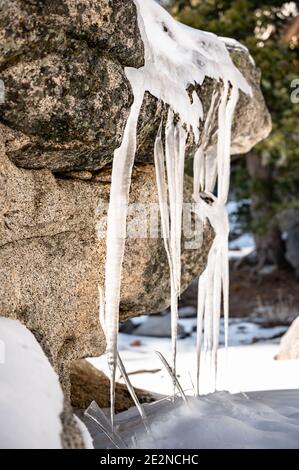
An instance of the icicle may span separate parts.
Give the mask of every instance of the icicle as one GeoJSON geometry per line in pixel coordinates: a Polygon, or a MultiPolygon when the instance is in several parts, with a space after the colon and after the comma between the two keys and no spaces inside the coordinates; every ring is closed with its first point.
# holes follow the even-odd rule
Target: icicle
{"type": "Polygon", "coordinates": [[[156,139],[154,149],[154,153],[157,187],[161,218],[162,237],[163,237],[165,248],[169,262],[170,262],[170,257],[169,236],[170,232],[169,225],[169,214],[167,198],[167,184],[165,170],[165,161],[162,138],[162,127],[163,121],[161,121],[160,125],[156,139]]]}
{"type": "Polygon", "coordinates": [[[171,327],[172,349],[172,362],[173,374],[176,374],[177,335],[178,321],[178,298],[180,294],[181,274],[181,242],[182,222],[183,200],[183,188],[185,156],[186,132],[180,123],[174,126],[174,114],[170,107],[168,114],[167,122],[165,132],[165,148],[167,175],[167,183],[165,175],[163,143],[161,138],[162,122],[156,138],[155,147],[155,157],[156,175],[160,206],[162,231],[169,264],[171,287],[171,327]],[[167,185],[168,187],[169,211],[167,204],[167,185]],[[170,230],[169,227],[169,218],[170,220],[170,230]]]}
{"type": "Polygon", "coordinates": [[[114,152],[112,176],[107,226],[107,245],[105,275],[105,327],[107,346],[108,363],[110,368],[111,388],[110,394],[111,406],[111,421],[113,430],[114,419],[115,397],[115,379],[117,359],[117,340],[119,324],[119,308],[122,266],[125,247],[127,210],[131,180],[131,175],[135,156],[136,146],[136,134],[138,118],[142,103],[144,93],[137,88],[134,90],[134,100],[125,129],[121,147],[114,152]]]}
{"type": "MultiPolygon", "coordinates": [[[[178,277],[178,272],[177,253],[178,249],[177,244],[178,242],[176,230],[177,222],[177,200],[176,202],[177,189],[176,185],[177,181],[177,155],[178,151],[175,147],[175,129],[173,121],[174,117],[173,111],[169,109],[167,122],[165,132],[165,149],[168,187],[170,214],[170,254],[171,260],[169,264],[171,284],[171,330],[172,352],[172,364],[173,374],[176,375],[177,334],[178,312],[178,287],[177,283],[178,277]]],[[[174,385],[174,392],[175,390],[175,383],[174,385]]]]}
{"type": "Polygon", "coordinates": [[[227,129],[226,120],[226,109],[229,87],[229,83],[225,82],[220,104],[218,112],[218,131],[217,154],[217,164],[218,186],[218,201],[224,205],[227,197],[226,188],[225,173],[224,175],[226,160],[226,127],[227,129]]]}
{"type": "Polygon", "coordinates": [[[193,183],[194,187],[193,192],[193,198],[195,201],[198,197],[198,194],[204,190],[204,184],[205,180],[204,175],[204,151],[202,143],[194,155],[193,172],[193,183]]]}
{"type": "MultiPolygon", "coordinates": [[[[174,219],[175,201],[173,201],[175,190],[175,171],[176,159],[174,153],[174,132],[172,119],[173,115],[169,111],[166,129],[166,154],[169,198],[170,202],[170,214],[168,207],[167,188],[167,184],[165,172],[165,162],[162,138],[162,120],[156,137],[154,155],[155,159],[156,177],[159,201],[161,217],[162,234],[170,271],[171,295],[171,327],[172,349],[172,359],[173,373],[175,377],[176,361],[177,327],[178,306],[177,305],[177,282],[178,278],[177,269],[177,260],[174,254],[176,247],[174,244],[173,229],[175,221],[174,219]],[[171,236],[169,223],[171,218],[171,236]]],[[[174,379],[174,394],[176,384],[174,379]]]]}
{"type": "Polygon", "coordinates": [[[176,126],[175,132],[176,150],[176,186],[177,190],[176,201],[176,224],[175,228],[177,243],[176,247],[177,249],[176,255],[177,269],[177,274],[178,296],[179,297],[181,293],[181,247],[182,225],[183,208],[184,192],[184,180],[185,158],[185,153],[187,134],[180,122],[176,126]]]}
{"type": "MultiPolygon", "coordinates": [[[[230,100],[227,106],[226,113],[226,121],[228,124],[226,130],[226,159],[227,159],[224,177],[227,185],[225,188],[225,192],[223,195],[226,204],[228,195],[230,174],[230,148],[231,136],[232,122],[239,95],[239,92],[237,88],[233,88],[230,100]]],[[[223,301],[225,332],[225,342],[226,356],[228,353],[228,333],[229,311],[229,267],[228,244],[228,239],[227,242],[223,248],[222,257],[222,265],[223,263],[222,271],[223,279],[222,277],[223,293],[223,301]]],[[[227,239],[229,232],[229,223],[227,215],[226,223],[227,239]]]]}
{"type": "Polygon", "coordinates": [[[199,277],[198,284],[198,301],[197,324],[197,337],[196,341],[197,359],[197,363],[196,386],[196,395],[199,396],[199,389],[200,373],[201,361],[202,339],[203,319],[204,315],[206,296],[206,273],[204,273],[199,277]]]}
{"type": "MultiPolygon", "coordinates": [[[[211,137],[211,127],[213,123],[214,116],[215,110],[217,107],[217,102],[218,92],[214,91],[213,93],[209,110],[207,114],[203,130],[201,137],[201,144],[196,152],[194,156],[193,167],[193,184],[194,188],[193,197],[196,201],[198,198],[199,193],[208,191],[208,192],[212,191],[215,184],[215,179],[214,175],[216,168],[211,170],[209,166],[207,161],[208,155],[208,151],[207,146],[211,137]],[[211,173],[213,182],[210,184],[208,177],[211,173]]],[[[213,165],[214,165],[216,159],[214,154],[212,157],[213,165]]]]}
{"type": "Polygon", "coordinates": [[[219,332],[221,309],[222,281],[222,253],[218,246],[215,255],[215,262],[213,286],[214,297],[213,300],[213,338],[212,361],[212,371],[214,372],[213,379],[213,389],[217,389],[217,372],[218,366],[217,357],[219,342],[219,332]]]}
{"type": "MultiPolygon", "coordinates": [[[[230,176],[230,152],[231,132],[233,115],[239,96],[238,88],[231,88],[231,95],[227,103],[229,88],[228,82],[225,86],[222,98],[222,102],[220,105],[218,119],[219,134],[218,141],[218,182],[219,186],[218,191],[218,199],[220,204],[225,205],[228,197],[230,176]]],[[[228,347],[228,333],[229,307],[228,303],[229,291],[229,272],[228,249],[228,244],[229,224],[227,215],[223,214],[222,228],[225,239],[221,241],[222,254],[220,259],[221,265],[222,286],[223,298],[225,345],[226,351],[228,347]]],[[[222,209],[226,212],[224,208],[222,209]]]]}
{"type": "MultiPolygon", "coordinates": [[[[209,169],[204,172],[210,175],[210,179],[205,184],[206,196],[198,193],[198,180],[194,182],[194,197],[198,203],[198,215],[209,220],[215,232],[215,237],[209,254],[207,267],[203,275],[203,280],[199,279],[198,308],[198,328],[202,323],[204,317],[204,346],[205,356],[213,373],[211,377],[212,388],[216,389],[217,373],[217,355],[219,340],[219,329],[221,305],[221,300],[223,296],[223,308],[225,320],[225,341],[226,347],[228,342],[228,300],[229,280],[228,257],[228,237],[229,229],[228,218],[225,206],[228,196],[230,168],[230,144],[233,113],[238,99],[238,90],[232,89],[229,97],[230,88],[228,83],[224,83],[224,88],[218,110],[218,136],[216,160],[216,172],[218,183],[218,194],[216,198],[211,192],[214,184],[211,175],[214,164],[203,158],[194,161],[195,170],[197,177],[203,170],[198,168],[199,165],[210,165],[209,169]]],[[[201,350],[201,333],[197,333],[197,393],[199,393],[199,374],[201,350]]]]}
{"type": "Polygon", "coordinates": [[[215,260],[215,255],[216,243],[214,239],[213,245],[210,252],[209,257],[207,269],[207,277],[205,309],[204,326],[204,356],[206,364],[208,368],[209,374],[209,383],[212,389],[211,379],[212,375],[212,367],[213,333],[214,329],[216,326],[214,323],[214,314],[213,310],[214,302],[214,297],[216,294],[214,291],[214,282],[215,260]]]}

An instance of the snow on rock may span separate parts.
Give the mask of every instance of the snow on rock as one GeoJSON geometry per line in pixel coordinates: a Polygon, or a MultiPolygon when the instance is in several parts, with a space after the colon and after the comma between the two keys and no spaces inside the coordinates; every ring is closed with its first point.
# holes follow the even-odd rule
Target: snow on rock
{"type": "Polygon", "coordinates": [[[0,340],[5,349],[5,360],[0,365],[0,448],[33,448],[37,449],[62,447],[60,437],[62,430],[60,415],[63,409],[63,394],[56,374],[38,343],[30,331],[18,321],[0,317],[0,340]]]}
{"type": "Polygon", "coordinates": [[[168,12],[151,0],[135,0],[139,15],[139,25],[145,48],[145,66],[137,71],[141,85],[154,96],[169,104],[175,112],[179,114],[183,122],[192,127],[194,133],[199,137],[198,131],[199,121],[203,116],[201,103],[195,91],[191,101],[187,90],[188,84],[195,83],[201,85],[206,77],[228,81],[233,85],[247,93],[251,94],[250,88],[240,72],[234,65],[224,42],[213,34],[194,29],[175,21],[168,12]]]}

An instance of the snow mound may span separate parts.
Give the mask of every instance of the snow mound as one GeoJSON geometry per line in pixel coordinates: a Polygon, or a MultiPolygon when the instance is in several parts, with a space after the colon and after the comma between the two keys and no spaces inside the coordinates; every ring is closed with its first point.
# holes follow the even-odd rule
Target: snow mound
{"type": "Polygon", "coordinates": [[[18,321],[0,317],[0,341],[5,350],[4,360],[0,363],[0,378],[1,382],[0,395],[0,448],[8,449],[19,448],[30,449],[61,448],[60,435],[62,431],[60,416],[63,409],[63,395],[57,376],[41,348],[30,331],[18,321]]]}
{"type": "MultiPolygon", "coordinates": [[[[174,404],[170,398],[165,398],[153,403],[143,405],[150,428],[150,433],[146,432],[137,410],[133,408],[117,415],[115,421],[118,437],[123,443],[123,447],[142,449],[290,449],[299,449],[299,390],[280,390],[243,393],[233,395],[227,392],[218,392],[198,398],[188,397],[188,406],[178,398],[174,404]]],[[[113,444],[105,435],[96,424],[85,418],[87,427],[91,433],[95,449],[114,448],[113,444]]]]}
{"type": "Polygon", "coordinates": [[[167,404],[157,414],[151,426],[152,432],[152,437],[145,434],[138,441],[138,447],[142,448],[179,449],[256,449],[299,448],[299,391],[278,391],[274,392],[257,392],[240,395],[231,395],[226,392],[219,392],[196,399],[191,399],[189,408],[182,404],[177,405],[167,404]]]}

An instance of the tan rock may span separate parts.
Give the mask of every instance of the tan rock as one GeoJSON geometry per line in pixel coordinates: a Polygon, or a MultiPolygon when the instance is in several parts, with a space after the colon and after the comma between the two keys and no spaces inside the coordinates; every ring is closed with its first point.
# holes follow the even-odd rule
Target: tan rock
{"type": "Polygon", "coordinates": [[[299,359],[299,317],[297,317],[292,324],[285,335],[282,337],[280,347],[279,353],[277,354],[276,359],[280,360],[299,359]]]}
{"type": "MultiPolygon", "coordinates": [[[[67,371],[69,362],[89,356],[99,356],[105,349],[104,336],[98,320],[98,286],[103,284],[105,256],[105,217],[110,188],[110,183],[55,178],[49,170],[26,170],[15,167],[6,156],[2,145],[0,160],[0,182],[1,194],[0,217],[0,315],[19,318],[35,335],[65,382],[64,387],[68,389],[67,371]],[[96,235],[96,225],[103,221],[103,238],[98,239],[96,235]]],[[[121,320],[147,312],[156,312],[168,306],[170,294],[169,270],[163,242],[160,238],[128,238],[126,247],[121,298],[121,320]]],[[[155,179],[155,169],[151,166],[141,166],[134,169],[130,201],[131,205],[135,203],[140,205],[141,221],[148,207],[157,206],[158,200],[155,179]]],[[[194,250],[184,249],[182,259],[182,291],[204,269],[213,235],[212,230],[206,225],[202,247],[194,250]]],[[[190,202],[192,187],[188,179],[185,192],[185,200],[190,202]]],[[[130,215],[128,226],[136,220],[130,215]]]]}
{"type": "MultiPolygon", "coordinates": [[[[94,399],[101,408],[109,408],[110,404],[110,382],[107,376],[98,370],[86,361],[84,360],[79,360],[72,364],[70,376],[71,388],[71,403],[74,408],[79,409],[86,409],[94,399]]],[[[117,413],[128,409],[135,405],[125,384],[116,383],[116,405],[115,409],[117,413]]],[[[138,389],[134,389],[141,403],[154,401],[154,397],[148,392],[138,389]]]]}

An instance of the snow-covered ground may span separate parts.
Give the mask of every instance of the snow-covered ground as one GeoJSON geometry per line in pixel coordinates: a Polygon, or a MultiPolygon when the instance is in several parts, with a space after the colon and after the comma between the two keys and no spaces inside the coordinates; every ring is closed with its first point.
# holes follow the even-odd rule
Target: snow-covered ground
{"type": "Polygon", "coordinates": [[[241,235],[241,236],[234,240],[229,243],[229,255],[230,259],[234,259],[241,258],[248,255],[254,251],[255,245],[254,238],[252,234],[246,233],[241,235]]]}
{"type": "MultiPolygon", "coordinates": [[[[266,340],[285,330],[284,327],[265,328],[253,323],[232,319],[230,325],[230,345],[227,360],[225,349],[220,347],[219,352],[219,370],[217,386],[217,390],[227,390],[233,393],[250,391],[299,389],[299,361],[276,361],[275,356],[279,349],[279,339],[266,340]],[[255,342],[259,338],[265,338],[261,341],[255,342]]],[[[172,384],[168,375],[165,371],[155,351],[161,352],[168,360],[171,356],[171,347],[169,338],[142,337],[120,333],[119,338],[119,351],[134,386],[149,390],[153,392],[167,395],[172,393],[172,384]]],[[[178,341],[178,364],[177,369],[179,378],[184,389],[192,394],[192,382],[195,378],[196,359],[195,346],[195,332],[188,337],[178,341]]],[[[107,359],[104,355],[99,358],[88,359],[94,366],[108,373],[107,359]]],[[[194,325],[196,319],[185,319],[180,321],[189,332],[194,325]]],[[[202,387],[202,393],[209,391],[202,387]]]]}
{"type": "MultiPolygon", "coordinates": [[[[112,441],[99,431],[99,427],[86,418],[90,430],[94,440],[95,448],[114,448],[115,444],[121,448],[128,447],[150,449],[227,449],[231,448],[236,449],[299,449],[299,407],[297,390],[285,390],[281,391],[249,392],[245,394],[230,394],[226,392],[220,392],[195,398],[189,398],[187,406],[179,398],[173,403],[171,399],[163,399],[154,403],[144,405],[144,409],[147,416],[147,433],[135,407],[116,416],[116,422],[117,436],[112,441]]],[[[109,422],[101,418],[99,411],[97,417],[101,423],[106,422],[106,429],[109,429],[109,422]]]]}
{"type": "Polygon", "coordinates": [[[282,448],[299,448],[299,410],[298,391],[273,391],[271,392],[257,392],[244,395],[231,395],[226,392],[220,392],[197,399],[193,398],[187,407],[184,403],[174,404],[161,404],[151,424],[151,435],[144,432],[138,436],[137,445],[142,448],[206,449],[227,448],[241,449],[256,448],[260,449],[267,448],[275,449],[282,448]]]}
{"type": "MultiPolygon", "coordinates": [[[[299,448],[299,360],[287,361],[276,361],[275,357],[279,348],[279,339],[262,341],[248,344],[262,332],[262,337],[267,338],[277,335],[277,328],[261,328],[255,324],[242,321],[233,320],[231,324],[231,344],[227,359],[224,348],[219,349],[219,373],[216,393],[209,394],[209,377],[204,375],[200,390],[203,394],[199,400],[193,398],[196,360],[195,353],[195,333],[184,339],[179,340],[177,374],[181,384],[192,403],[190,409],[179,400],[174,406],[168,398],[145,406],[145,410],[150,422],[152,432],[150,436],[146,434],[135,407],[121,414],[116,417],[117,428],[126,445],[132,446],[132,436],[134,436],[136,448],[194,448],[198,449],[213,448],[299,448]],[[245,327],[238,332],[238,326],[245,327]]],[[[171,355],[170,339],[164,338],[140,337],[132,335],[120,334],[119,343],[120,353],[134,386],[149,390],[156,394],[171,395],[173,390],[172,382],[154,351],[160,351],[169,359],[171,355]]],[[[95,448],[114,447],[93,424],[85,420],[94,438],[95,448]]],[[[92,364],[108,373],[105,357],[89,359],[92,364]]],[[[190,329],[194,320],[188,319],[181,322],[190,329]]]]}
{"type": "Polygon", "coordinates": [[[241,235],[229,243],[229,255],[230,259],[235,259],[242,258],[248,255],[254,251],[255,247],[255,243],[253,234],[249,233],[242,233],[242,229],[238,221],[237,213],[239,209],[244,203],[250,202],[246,200],[241,200],[237,202],[233,200],[227,203],[227,209],[229,216],[229,218],[231,233],[236,233],[241,235]]]}

